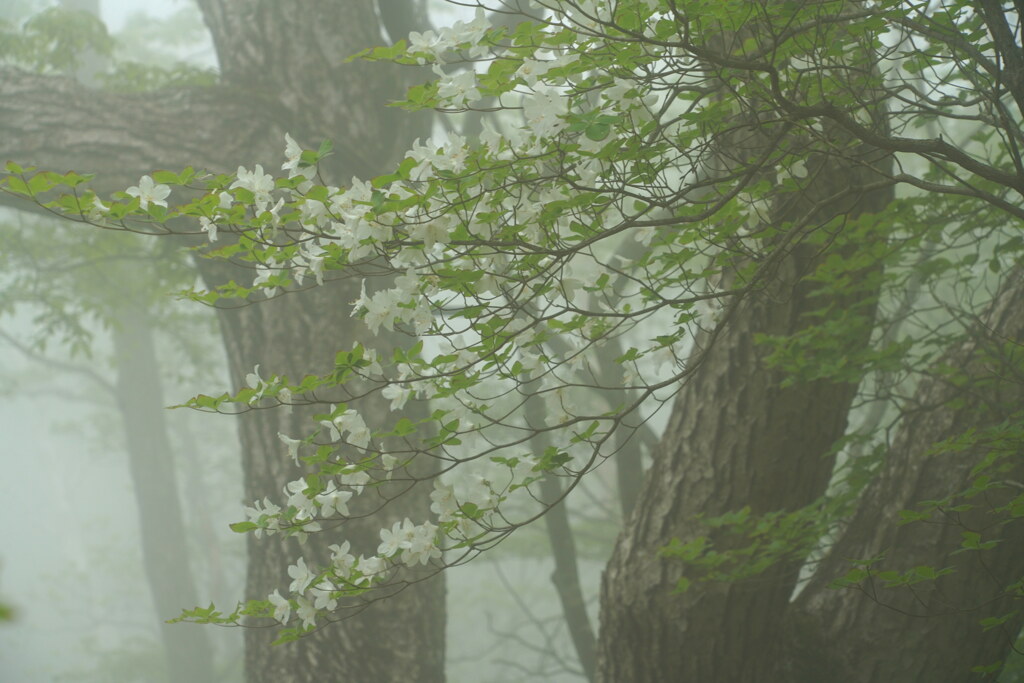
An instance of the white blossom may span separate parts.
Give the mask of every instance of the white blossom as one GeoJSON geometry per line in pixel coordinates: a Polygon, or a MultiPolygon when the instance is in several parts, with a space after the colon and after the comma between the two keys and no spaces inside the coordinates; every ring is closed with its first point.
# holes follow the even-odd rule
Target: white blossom
{"type": "Polygon", "coordinates": [[[144,210],[151,204],[167,207],[166,198],[170,195],[170,190],[169,186],[161,184],[155,184],[153,178],[147,175],[140,176],[139,185],[130,187],[125,191],[129,195],[138,198],[140,207],[144,210]]]}
{"type": "Polygon", "coordinates": [[[305,592],[316,576],[306,565],[304,559],[300,557],[297,563],[288,567],[288,574],[293,580],[290,585],[289,589],[292,593],[297,594],[305,592]]]}
{"type": "Polygon", "coordinates": [[[315,499],[320,505],[320,516],[325,517],[330,517],[336,514],[342,516],[347,516],[350,514],[346,503],[355,495],[350,491],[344,491],[337,489],[333,481],[328,483],[325,491],[317,495],[315,499]]]}
{"type": "Polygon", "coordinates": [[[304,628],[315,626],[315,619],[317,614],[317,610],[311,601],[303,595],[300,595],[295,598],[298,606],[296,613],[302,620],[304,628]]]}
{"type": "MultiPolygon", "coordinates": [[[[337,605],[337,600],[331,594],[337,588],[327,580],[323,580],[309,590],[314,598],[314,607],[318,610],[325,609],[332,611],[336,609],[337,605]]],[[[302,616],[301,609],[298,616],[302,616]]]]}
{"type": "Polygon", "coordinates": [[[350,575],[355,564],[355,558],[350,553],[350,542],[346,541],[340,545],[334,544],[327,546],[331,552],[331,557],[332,563],[337,573],[345,578],[350,575]]]}
{"type": "Polygon", "coordinates": [[[289,179],[299,176],[307,178],[312,177],[314,169],[312,166],[303,168],[300,167],[301,158],[303,150],[293,138],[287,133],[285,135],[286,146],[285,151],[286,162],[280,168],[289,172],[289,179]]]}
{"type": "Polygon", "coordinates": [[[239,165],[236,175],[237,179],[229,186],[229,189],[240,188],[246,189],[253,193],[256,207],[258,211],[264,210],[271,200],[270,192],[274,189],[274,179],[268,174],[264,173],[262,165],[257,164],[252,172],[239,165]]]}
{"type": "Polygon", "coordinates": [[[290,617],[291,611],[291,605],[289,601],[282,597],[277,589],[267,597],[274,607],[273,617],[283,624],[287,623],[290,617]]]}
{"type": "Polygon", "coordinates": [[[291,438],[278,431],[277,437],[288,447],[288,454],[294,461],[297,466],[299,464],[298,459],[299,447],[303,444],[301,440],[291,438]]]}

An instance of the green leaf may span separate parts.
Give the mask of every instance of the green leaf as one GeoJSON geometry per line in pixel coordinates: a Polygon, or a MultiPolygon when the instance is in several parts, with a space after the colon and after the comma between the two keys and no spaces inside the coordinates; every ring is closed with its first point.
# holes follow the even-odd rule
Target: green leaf
{"type": "Polygon", "coordinates": [[[161,184],[175,185],[179,184],[179,178],[178,174],[168,171],[164,171],[154,171],[151,176],[156,183],[161,184]]]}
{"type": "Polygon", "coordinates": [[[588,139],[595,141],[601,141],[605,139],[609,136],[612,127],[606,123],[595,123],[588,126],[585,130],[585,134],[588,139]]]}

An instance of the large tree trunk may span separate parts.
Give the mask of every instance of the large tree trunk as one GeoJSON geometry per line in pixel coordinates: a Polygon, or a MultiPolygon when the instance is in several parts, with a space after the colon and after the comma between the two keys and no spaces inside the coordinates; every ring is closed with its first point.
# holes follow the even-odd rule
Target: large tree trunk
{"type": "MultiPolygon", "coordinates": [[[[436,578],[417,584],[341,623],[320,630],[293,644],[270,646],[276,635],[273,629],[251,629],[246,632],[246,659],[247,681],[321,681],[326,672],[352,680],[395,680],[399,676],[418,681],[441,681],[444,676],[444,585],[436,578]]],[[[374,345],[363,325],[348,318],[352,302],[358,295],[358,281],[348,280],[259,304],[220,313],[233,377],[243,377],[258,363],[265,378],[270,372],[296,378],[311,372],[330,373],[336,351],[357,342],[374,345]]],[[[312,536],[304,545],[280,535],[259,539],[249,536],[248,550],[247,597],[260,600],[287,583],[287,565],[301,556],[309,563],[330,564],[327,544],[350,540],[355,553],[373,554],[379,542],[378,531],[405,517],[418,518],[429,508],[429,485],[418,485],[405,492],[406,483],[399,483],[365,492],[349,504],[354,518],[341,526],[337,534],[326,532],[312,536]],[[392,500],[380,515],[371,514],[387,498],[392,500]]],[[[254,499],[280,499],[284,484],[304,474],[289,457],[277,434],[296,435],[310,431],[312,414],[327,410],[324,405],[251,411],[239,417],[245,491],[254,499]]],[[[387,403],[368,404],[365,400],[357,405],[373,428],[375,415],[388,415],[387,403]]]]}
{"type": "MultiPolygon", "coordinates": [[[[715,329],[698,335],[689,362],[692,372],[675,400],[673,412],[636,505],[622,532],[603,578],[598,681],[654,683],[665,681],[768,681],[770,673],[764,659],[780,647],[779,622],[799,577],[801,561],[784,562],[751,581],[701,583],[683,595],[672,595],[682,574],[683,562],[661,557],[659,553],[673,538],[685,543],[706,535],[718,550],[730,548],[731,538],[701,521],[748,507],[752,515],[799,510],[819,499],[826,491],[834,466],[833,444],[843,435],[856,384],[825,379],[784,386],[785,374],[766,365],[767,348],[754,342],[759,334],[786,338],[814,324],[811,314],[827,304],[809,277],[833,250],[845,254],[868,245],[855,244],[856,239],[876,240],[877,229],[849,237],[858,216],[879,212],[892,198],[891,188],[872,189],[891,167],[891,157],[853,142],[835,130],[835,145],[849,156],[805,152],[809,174],[799,191],[773,197],[769,224],[789,228],[766,245],[754,286],[743,298],[728,305],[715,329]],[[814,234],[836,235],[835,243],[823,244],[814,234]]],[[[798,138],[773,139],[763,125],[736,126],[727,138],[717,140],[722,175],[744,168],[778,148],[798,149],[798,138]]],[[[848,311],[860,324],[844,342],[853,350],[867,343],[874,317],[879,264],[860,273],[865,286],[832,295],[832,309],[848,311]]],[[[756,172],[772,181],[766,168],[756,172]]]]}
{"type": "MultiPolygon", "coordinates": [[[[800,510],[825,495],[832,474],[836,442],[843,434],[856,386],[824,380],[783,385],[784,374],[767,366],[755,335],[791,336],[810,324],[807,315],[825,304],[807,278],[829,251],[798,243],[787,248],[765,286],[729,307],[715,331],[699,336],[690,363],[695,369],[677,397],[672,416],[636,507],[618,541],[603,579],[598,681],[639,683],[684,682],[938,681],[967,680],[973,666],[996,663],[1007,651],[1022,624],[1019,614],[986,633],[977,623],[982,617],[1009,615],[1020,595],[1008,587],[1020,578],[1024,529],[1006,523],[1009,512],[993,513],[1019,492],[1020,462],[1001,474],[1010,482],[967,501],[976,507],[924,525],[898,526],[900,512],[923,500],[940,500],[969,487],[976,467],[993,445],[974,445],[967,454],[929,451],[936,442],[1021,415],[1020,360],[1010,361],[991,349],[1020,343],[1022,327],[1019,273],[1000,294],[995,309],[971,331],[976,338],[949,353],[945,366],[968,369],[965,381],[952,383],[938,377],[921,385],[916,410],[906,417],[883,470],[860,499],[858,510],[806,589],[793,601],[803,562],[782,561],[750,579],[694,583],[685,594],[673,594],[686,565],[659,552],[675,538],[685,543],[704,535],[720,551],[737,541],[704,520],[749,507],[751,515],[800,510]],[[861,589],[834,590],[827,587],[852,567],[850,560],[867,560],[890,553],[873,571],[954,568],[954,573],[901,590],[881,590],[881,581],[866,581],[861,589]],[[1000,541],[993,550],[960,553],[964,530],[1000,541]]],[[[776,205],[772,224],[794,221],[817,226],[835,215],[873,213],[883,209],[889,192],[874,191],[845,206],[820,201],[845,187],[852,193],[886,175],[887,163],[876,159],[872,173],[864,160],[839,154],[823,165],[788,206],[776,205]]],[[[869,322],[877,292],[865,287],[847,294],[832,294],[832,311],[855,310],[869,322]]],[[[1020,443],[1011,433],[997,447],[1019,459],[1020,443]]],[[[843,339],[854,347],[868,342],[869,323],[858,339],[843,339]]]]}
{"type": "Polygon", "coordinates": [[[990,439],[983,431],[1007,420],[1019,424],[1024,398],[1024,379],[1021,375],[1021,354],[1024,344],[1024,282],[1019,271],[1007,279],[986,315],[976,322],[966,341],[950,350],[916,392],[913,409],[904,416],[881,471],[864,492],[856,512],[786,616],[786,651],[791,681],[855,683],[889,680],[911,683],[968,679],[972,667],[992,665],[1005,657],[1024,623],[1019,592],[1008,588],[1020,579],[1024,558],[1024,524],[997,510],[1019,495],[1024,472],[1020,427],[990,439]],[[878,574],[887,571],[907,572],[919,567],[954,570],[941,578],[887,589],[878,574]],[[859,563],[881,557],[869,566],[870,576],[853,588],[837,589],[829,586],[859,563]],[[918,523],[900,524],[900,510],[919,510],[923,501],[945,501],[918,523]],[[983,542],[999,540],[992,550],[964,551],[965,533],[979,533],[983,542]],[[997,486],[972,496],[958,495],[984,474],[997,486]],[[981,618],[1002,616],[1017,611],[998,628],[982,631],[981,618]],[[980,438],[967,438],[964,446],[938,447],[940,443],[970,434],[975,429],[980,438]],[[971,472],[990,456],[997,456],[996,467],[971,472]],[[963,369],[963,376],[954,380],[947,374],[949,368],[963,369]],[[955,509],[962,504],[973,506],[968,510],[955,509]]]}
{"type": "MultiPolygon", "coordinates": [[[[412,137],[426,134],[397,112],[384,108],[384,103],[399,96],[410,74],[388,65],[343,62],[349,55],[381,41],[380,20],[374,0],[277,2],[270,0],[199,0],[221,63],[221,86],[156,92],[138,96],[115,95],[86,88],[67,78],[41,76],[12,69],[0,69],[0,157],[53,170],[72,169],[97,173],[99,192],[125,188],[156,168],[182,168],[187,165],[218,172],[259,163],[273,169],[283,160],[284,132],[309,147],[327,137],[334,139],[336,152],[320,168],[330,182],[345,183],[352,176],[369,177],[385,170],[412,137]]],[[[293,645],[269,648],[269,629],[250,630],[247,637],[246,670],[249,681],[380,680],[442,681],[444,632],[443,583],[437,579],[402,592],[384,607],[376,606],[293,645]]],[[[224,314],[222,326],[233,377],[239,385],[257,363],[265,373],[284,373],[296,378],[313,368],[329,371],[335,350],[351,347],[359,324],[349,317],[356,292],[343,283],[224,314]]],[[[306,419],[312,411],[258,411],[240,419],[246,499],[280,498],[283,485],[303,474],[284,454],[277,431],[296,436],[315,426],[306,419]]],[[[306,549],[277,537],[251,544],[247,597],[260,599],[287,582],[286,565],[304,553],[310,561],[323,551],[312,541],[306,549]]],[[[379,529],[396,516],[429,508],[428,488],[415,487],[400,504],[410,507],[347,524],[342,532],[358,551],[371,552],[379,529]]],[[[209,263],[201,268],[208,286],[251,278],[252,272],[209,263]]],[[[409,0],[387,0],[390,4],[414,8],[409,0]]]]}
{"type": "MultiPolygon", "coordinates": [[[[677,397],[672,416],[634,512],[622,532],[603,579],[599,681],[766,681],[764,661],[750,652],[775,652],[780,631],[772,615],[782,615],[799,575],[799,562],[773,569],[770,580],[702,585],[681,596],[671,596],[681,574],[680,561],[659,558],[659,551],[674,537],[686,542],[709,532],[697,516],[714,517],[749,506],[752,514],[798,510],[824,494],[833,469],[832,446],[843,433],[855,386],[822,380],[782,387],[783,373],[765,367],[765,349],[755,344],[756,334],[790,336],[809,324],[806,315],[823,304],[805,278],[823,255],[811,245],[797,245],[783,258],[767,287],[736,303],[715,331],[700,337],[690,362],[699,365],[677,397]]],[[[854,169],[839,163],[820,170],[817,178],[789,209],[792,217],[821,221],[799,213],[817,205],[814,199],[830,195],[856,174],[854,169]]],[[[847,205],[848,214],[882,209],[889,193],[879,192],[847,205]]],[[[870,317],[874,292],[867,291],[834,303],[845,308],[857,307],[870,317]]]]}

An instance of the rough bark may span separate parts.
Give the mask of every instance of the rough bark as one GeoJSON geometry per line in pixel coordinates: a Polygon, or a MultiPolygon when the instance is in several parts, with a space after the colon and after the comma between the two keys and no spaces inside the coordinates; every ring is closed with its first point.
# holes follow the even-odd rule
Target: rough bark
{"type": "MultiPolygon", "coordinates": [[[[410,74],[385,64],[343,63],[347,57],[382,40],[375,0],[344,2],[312,0],[284,4],[267,0],[199,0],[220,61],[222,82],[214,88],[185,88],[134,95],[116,95],[86,88],[67,78],[35,75],[8,68],[0,71],[0,157],[56,171],[72,169],[98,174],[93,186],[100,194],[136,184],[139,176],[156,168],[179,169],[187,165],[219,173],[258,163],[271,170],[282,162],[285,131],[308,147],[329,136],[335,141],[335,154],[320,167],[328,181],[337,184],[383,172],[412,137],[426,133],[384,103],[399,96],[410,74]]],[[[325,629],[297,645],[270,648],[267,628],[247,631],[246,672],[249,681],[378,680],[443,681],[443,584],[437,580],[403,592],[384,607],[374,606],[350,620],[325,629]]],[[[224,314],[222,327],[233,376],[237,383],[258,363],[267,371],[297,377],[313,368],[328,369],[336,349],[351,347],[356,324],[349,316],[355,294],[343,284],[224,314]]],[[[301,474],[283,454],[277,431],[295,435],[310,429],[309,411],[296,410],[289,418],[279,411],[259,411],[240,419],[246,499],[279,498],[283,485],[301,474]]],[[[288,584],[284,568],[303,551],[311,561],[323,550],[303,549],[274,537],[262,543],[251,543],[246,597],[264,599],[273,588],[288,584]]],[[[369,518],[348,524],[343,533],[358,548],[374,540],[383,521],[369,518]]],[[[202,269],[207,286],[251,278],[251,272],[207,263],[202,269]]],[[[419,511],[429,508],[427,487],[417,487],[403,502],[419,511]]],[[[388,520],[404,511],[389,508],[388,520]]]]}
{"type": "MultiPolygon", "coordinates": [[[[603,579],[598,681],[767,681],[762,653],[776,653],[780,632],[775,615],[782,615],[799,575],[799,561],[778,567],[756,581],[704,584],[683,595],[671,595],[681,574],[682,562],[659,557],[659,550],[675,537],[684,543],[710,531],[697,516],[714,517],[749,506],[753,515],[801,509],[824,494],[833,469],[832,446],[843,433],[856,385],[822,380],[783,387],[784,374],[765,365],[765,349],[754,343],[755,335],[789,336],[811,324],[806,315],[824,305],[808,278],[829,249],[800,242],[803,236],[828,222],[881,210],[892,196],[889,190],[858,192],[887,168],[890,160],[865,148],[850,149],[858,161],[833,158],[813,161],[811,176],[800,193],[780,197],[774,208],[773,221],[794,226],[766,263],[761,285],[726,311],[716,330],[699,338],[689,362],[695,369],[677,397],[673,413],[634,511],[620,536],[603,579]]],[[[868,322],[850,345],[866,344],[877,291],[869,287],[834,298],[836,308],[855,310],[868,322]]],[[[769,141],[753,136],[730,149],[733,161],[751,158],[769,141]]],[[[710,534],[717,544],[729,540],[710,534]]]]}
{"type": "Polygon", "coordinates": [[[173,454],[169,441],[153,334],[144,312],[134,307],[124,307],[114,334],[114,354],[116,369],[115,397],[123,419],[130,470],[139,516],[143,562],[160,627],[167,663],[168,681],[216,682],[210,643],[202,631],[181,624],[171,625],[164,622],[180,613],[184,601],[195,605],[197,593],[188,559],[186,535],[173,454]]]}
{"type": "Polygon", "coordinates": [[[983,632],[978,620],[1019,610],[1019,599],[1005,589],[1020,578],[1024,559],[1024,524],[995,511],[1017,495],[1024,470],[1020,461],[1020,435],[994,441],[982,440],[966,450],[938,450],[935,445],[975,429],[982,430],[1019,415],[1024,398],[1020,353],[1024,343],[1024,283],[1018,273],[1006,282],[987,315],[970,330],[971,337],[948,353],[936,367],[964,368],[966,381],[953,383],[939,373],[921,382],[914,398],[917,409],[904,416],[880,473],[868,486],[852,519],[792,608],[787,619],[791,680],[848,683],[889,680],[911,683],[969,679],[971,667],[989,665],[1003,659],[1024,623],[1020,612],[1000,627],[983,632]],[[969,488],[977,476],[971,472],[991,452],[1010,453],[1009,468],[995,477],[1011,483],[970,498],[960,497],[923,522],[900,525],[900,510],[916,510],[920,502],[944,499],[969,488]],[[920,566],[954,569],[949,575],[899,588],[883,588],[884,581],[871,577],[858,588],[834,589],[828,584],[844,576],[857,560],[883,559],[869,566],[873,575],[893,569],[902,573],[920,566]],[[980,533],[984,541],[999,540],[995,548],[984,551],[962,551],[964,531],[980,533]],[[949,509],[962,502],[975,506],[966,512],[949,509]]]}
{"type": "MultiPolygon", "coordinates": [[[[246,659],[247,681],[320,681],[328,671],[355,680],[393,680],[400,673],[411,680],[441,681],[444,675],[444,586],[437,577],[424,583],[418,583],[350,618],[291,644],[270,647],[276,636],[272,628],[246,630],[246,659]]],[[[271,373],[297,378],[311,372],[329,373],[336,352],[357,342],[373,344],[364,327],[348,318],[352,302],[358,295],[358,281],[347,280],[309,291],[220,314],[233,377],[244,377],[257,363],[265,377],[271,373]]],[[[375,554],[379,529],[407,517],[419,519],[429,507],[429,485],[419,485],[406,492],[407,483],[396,483],[390,487],[364,493],[349,505],[353,516],[371,515],[367,518],[348,521],[334,533],[328,531],[312,537],[303,545],[281,536],[248,539],[247,596],[261,600],[287,582],[287,565],[302,555],[309,565],[330,563],[326,545],[349,539],[354,553],[375,554]],[[380,514],[370,514],[387,499],[394,498],[380,514]]],[[[325,405],[252,411],[239,417],[246,495],[258,500],[267,495],[279,500],[284,483],[301,477],[277,434],[297,435],[311,430],[313,414],[326,410],[325,405]]],[[[369,404],[362,402],[358,407],[372,429],[374,415],[388,415],[387,403],[369,404]]],[[[412,573],[407,577],[414,581],[423,575],[412,573]]]]}

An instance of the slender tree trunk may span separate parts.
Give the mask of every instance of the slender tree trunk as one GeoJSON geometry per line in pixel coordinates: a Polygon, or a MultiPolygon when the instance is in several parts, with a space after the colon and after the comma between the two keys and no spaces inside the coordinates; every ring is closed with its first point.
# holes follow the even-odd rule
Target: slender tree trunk
{"type": "MultiPolygon", "coordinates": [[[[578,558],[575,541],[569,519],[566,501],[563,499],[546,512],[545,519],[555,567],[551,577],[560,601],[571,639],[588,682],[594,679],[596,663],[595,647],[595,635],[588,616],[579,577],[578,558]]],[[[558,478],[548,474],[541,480],[540,487],[545,502],[557,501],[564,494],[558,478]]]]}
{"type": "Polygon", "coordinates": [[[114,334],[114,355],[117,375],[115,394],[123,421],[131,474],[139,517],[144,567],[157,615],[167,661],[168,681],[216,682],[210,643],[202,630],[182,624],[168,625],[165,621],[179,614],[184,604],[196,604],[197,594],[188,557],[188,549],[173,454],[169,440],[152,329],[143,311],[130,306],[125,308],[114,334]]]}

